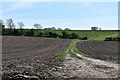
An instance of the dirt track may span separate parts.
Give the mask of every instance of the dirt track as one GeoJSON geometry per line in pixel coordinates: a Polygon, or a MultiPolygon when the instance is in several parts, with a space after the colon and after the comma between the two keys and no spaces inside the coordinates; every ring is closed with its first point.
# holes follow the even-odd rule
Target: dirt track
{"type": "MultiPolygon", "coordinates": [[[[62,67],[58,67],[56,72],[52,73],[55,75],[57,76],[55,77],[68,78],[72,78],[79,79],[86,78],[84,79],[89,78],[93,78],[93,80],[99,80],[97,79],[104,80],[104,78],[119,78],[118,77],[118,64],[116,64],[112,63],[99,60],[95,59],[87,58],[88,57],[78,56],[81,58],[73,58],[69,56],[71,55],[67,55],[65,59],[65,60],[61,66],[62,67]]],[[[115,79],[111,79],[113,80],[115,79]]]]}
{"type": "MultiPolygon", "coordinates": [[[[117,42],[110,42],[112,43],[106,42],[98,41],[99,42],[95,41],[97,44],[99,43],[107,43],[103,45],[101,45],[102,48],[102,46],[106,46],[106,51],[105,51],[100,48],[99,50],[101,51],[98,51],[102,53],[98,53],[94,52],[94,49],[94,48],[96,49],[98,47],[96,46],[96,48],[95,47],[93,48],[93,51],[89,50],[93,47],[89,47],[92,46],[95,46],[95,44],[94,45],[90,44],[91,42],[90,40],[89,44],[86,44],[86,45],[90,45],[88,46],[84,46],[84,47],[82,46],[86,43],[89,43],[87,42],[79,42],[82,44],[80,44],[79,45],[80,47],[77,46],[77,48],[81,48],[79,49],[85,52],[87,52],[87,50],[94,53],[90,53],[89,57],[86,57],[82,55],[75,52],[71,49],[77,56],[77,58],[72,58],[69,53],[68,55],[67,55],[64,61],[61,65],[61,67],[58,67],[56,72],[52,73],[59,77],[64,78],[70,78],[74,79],[72,78],[79,80],[79,79],[82,80],[80,79],[87,80],[118,80],[117,77],[118,78],[120,73],[119,72],[119,68],[116,57],[117,55],[119,53],[115,53],[115,52],[111,50],[113,52],[113,53],[112,53],[109,52],[107,51],[110,51],[109,48],[109,47],[113,47],[114,48],[119,47],[115,45],[117,45],[117,42]],[[114,55],[115,54],[112,59],[115,59],[114,62],[109,59],[109,57],[110,55],[111,57],[114,52],[114,55]],[[89,58],[92,54],[93,55],[96,57],[98,57],[98,59],[94,59],[94,57],[93,58],[89,58]],[[101,59],[101,57],[102,56],[105,58],[101,59]],[[103,56],[106,54],[108,55],[107,56],[103,56]],[[109,79],[111,78],[115,78],[116,79],[109,79]],[[97,54],[101,54],[101,56],[99,55],[97,54]],[[109,56],[109,54],[107,53],[111,53],[110,54],[109,56]],[[108,59],[106,62],[107,57],[108,59]],[[100,60],[99,58],[100,56],[100,60]]],[[[98,49],[95,51],[99,52],[97,51],[98,49]]],[[[93,40],[92,42],[94,42],[93,40]]],[[[78,42],[77,44],[78,46],[78,42]]],[[[100,45],[98,46],[100,47],[100,45]]]]}

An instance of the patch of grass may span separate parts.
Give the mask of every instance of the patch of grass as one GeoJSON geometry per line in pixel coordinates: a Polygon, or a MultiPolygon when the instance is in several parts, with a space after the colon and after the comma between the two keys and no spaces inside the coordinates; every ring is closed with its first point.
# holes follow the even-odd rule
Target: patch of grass
{"type": "Polygon", "coordinates": [[[66,47],[63,51],[59,52],[56,58],[56,59],[60,60],[64,60],[65,56],[67,55],[66,50],[67,52],[67,48],[66,47]]]}
{"type": "Polygon", "coordinates": [[[68,54],[69,54],[73,57],[76,57],[76,54],[73,52],[72,51],[75,46],[75,43],[79,40],[76,39],[75,39],[71,40],[71,41],[67,48],[66,48],[62,51],[58,53],[57,58],[59,60],[64,60],[65,56],[68,54]]]}
{"type": "Polygon", "coordinates": [[[75,53],[74,48],[76,47],[76,43],[80,40],[76,39],[74,39],[73,38],[72,43],[70,47],[70,53],[69,53],[71,57],[77,57],[76,52],[75,53]]]}
{"type": "Polygon", "coordinates": [[[75,39],[73,39],[68,46],[69,47],[66,47],[63,51],[59,52],[56,58],[59,60],[64,60],[66,55],[69,54],[70,54],[71,57],[77,57],[76,53],[77,54],[80,54],[85,56],[89,56],[85,54],[78,51],[76,47],[76,43],[80,41],[81,40],[75,39]]]}
{"type": "Polygon", "coordinates": [[[69,53],[69,50],[72,43],[72,40],[67,47],[62,51],[59,52],[56,58],[59,60],[64,60],[66,55],[69,53]]]}

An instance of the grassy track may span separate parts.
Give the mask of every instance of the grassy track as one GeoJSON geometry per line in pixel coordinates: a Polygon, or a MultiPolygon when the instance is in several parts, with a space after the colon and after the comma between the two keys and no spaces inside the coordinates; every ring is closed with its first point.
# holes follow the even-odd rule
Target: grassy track
{"type": "Polygon", "coordinates": [[[66,48],[62,51],[58,53],[57,58],[57,59],[61,60],[65,60],[64,59],[67,54],[70,54],[71,57],[77,57],[77,54],[81,53],[79,54],[86,56],[89,56],[85,54],[78,51],[76,47],[76,43],[80,41],[81,40],[75,39],[71,40],[71,41],[67,48],[66,48]]]}

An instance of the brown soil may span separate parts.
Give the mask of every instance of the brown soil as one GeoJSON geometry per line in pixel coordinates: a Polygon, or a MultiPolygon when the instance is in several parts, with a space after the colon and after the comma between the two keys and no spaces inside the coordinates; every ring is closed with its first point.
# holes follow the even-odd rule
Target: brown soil
{"type": "Polygon", "coordinates": [[[93,59],[87,57],[83,57],[82,55],[77,56],[81,58],[74,58],[70,57],[70,55],[68,54],[65,59],[63,63],[62,62],[61,66],[57,67],[56,71],[52,73],[57,77],[64,78],[74,79],[74,80],[78,79],[76,80],[118,80],[117,78],[119,77],[118,72],[120,71],[118,71],[119,69],[118,64],[113,63],[104,61],[103,60],[93,59]]]}
{"type": "Polygon", "coordinates": [[[65,80],[67,77],[68,79],[67,80],[118,80],[116,79],[111,79],[114,78],[118,78],[119,68],[117,63],[115,63],[117,59],[117,53],[116,55],[117,49],[115,46],[118,46],[116,42],[109,42],[89,41],[84,43],[84,42],[77,43],[77,48],[82,52],[84,52],[93,57],[97,59],[95,59],[91,58],[82,56],[82,55],[76,53],[78,57],[77,58],[73,58],[68,54],[63,62],[56,60],[55,57],[57,54],[59,52],[65,48],[66,47],[67,47],[70,42],[70,40],[62,39],[47,38],[29,37],[22,37],[8,36],[4,36],[2,40],[3,40],[2,51],[3,49],[2,57],[4,58],[2,59],[3,65],[2,63],[3,69],[3,74],[2,79],[5,80],[47,80],[65,80]],[[110,60],[106,60],[107,57],[110,60]],[[114,51],[112,50],[110,49],[114,49],[114,51]],[[112,59],[111,57],[112,55],[112,59]]]}
{"type": "Polygon", "coordinates": [[[118,61],[118,45],[120,42],[114,41],[87,41],[85,42],[81,42],[77,43],[77,49],[81,52],[85,53],[86,54],[90,57],[103,60],[107,61],[111,61],[117,63],[118,63],[119,59],[118,61]]]}
{"type": "Polygon", "coordinates": [[[15,77],[19,75],[20,78],[20,75],[25,78],[25,75],[28,76],[35,76],[41,78],[53,77],[50,72],[52,68],[56,65],[59,65],[59,62],[55,60],[54,59],[54,58],[57,54],[59,52],[65,48],[66,47],[67,47],[70,41],[71,40],[62,39],[46,38],[30,37],[26,37],[18,36],[20,37],[12,36],[3,36],[2,39],[2,56],[3,76],[3,80],[6,79],[10,79],[15,77]],[[22,76],[23,74],[24,76],[22,76]]]}

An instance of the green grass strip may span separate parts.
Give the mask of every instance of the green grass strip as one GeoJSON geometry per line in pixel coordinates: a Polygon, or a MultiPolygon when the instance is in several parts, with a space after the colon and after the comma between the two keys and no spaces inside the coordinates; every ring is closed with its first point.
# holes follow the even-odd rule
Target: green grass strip
{"type": "Polygon", "coordinates": [[[56,58],[59,60],[64,60],[67,54],[69,54],[73,57],[76,57],[76,53],[75,55],[71,50],[72,49],[76,46],[74,45],[78,40],[77,39],[73,39],[72,41],[71,39],[70,45],[69,43],[68,47],[66,47],[63,51],[59,52],[56,58]]]}
{"type": "Polygon", "coordinates": [[[63,51],[59,52],[56,58],[59,60],[64,60],[67,54],[70,54],[71,57],[77,57],[77,54],[80,54],[84,56],[90,56],[86,54],[81,52],[78,50],[77,51],[76,44],[76,43],[80,41],[81,40],[76,39],[72,39],[74,40],[71,40],[70,45],[69,43],[68,47],[66,47],[63,51]]]}

